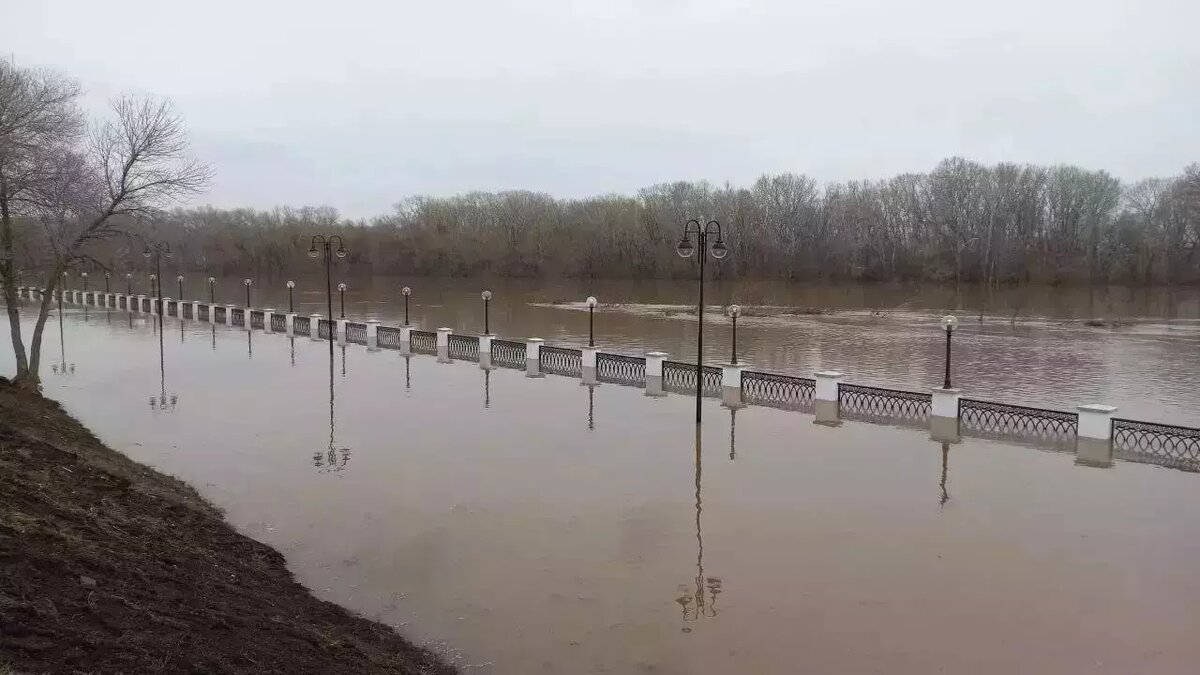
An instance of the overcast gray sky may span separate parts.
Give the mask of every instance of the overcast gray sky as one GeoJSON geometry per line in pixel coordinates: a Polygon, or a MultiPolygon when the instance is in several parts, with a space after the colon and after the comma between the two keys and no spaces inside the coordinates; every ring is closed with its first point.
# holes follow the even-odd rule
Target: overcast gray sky
{"type": "Polygon", "coordinates": [[[1173,174],[1200,157],[1200,0],[815,0],[790,2],[769,0],[340,0],[334,1],[0,0],[0,48],[21,65],[51,66],[80,78],[98,112],[110,96],[129,91],[169,96],[187,118],[197,153],[218,171],[214,186],[201,201],[223,206],[331,205],[354,217],[384,211],[407,194],[522,188],[569,196],[634,190],[658,182],[689,178],[746,184],[762,173],[792,171],[828,181],[928,170],[941,158],[959,155],[987,162],[1074,163],[1131,178],[1173,174]]]}

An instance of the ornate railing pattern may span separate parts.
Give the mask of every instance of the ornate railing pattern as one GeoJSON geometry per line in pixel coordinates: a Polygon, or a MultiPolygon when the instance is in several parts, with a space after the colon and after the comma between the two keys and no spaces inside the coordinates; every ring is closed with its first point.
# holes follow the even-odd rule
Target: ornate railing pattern
{"type": "MultiPolygon", "coordinates": [[[[694,394],[696,387],[696,368],[695,364],[664,360],[663,365],[663,388],[668,391],[684,394],[694,394]]],[[[702,395],[707,396],[719,396],[721,385],[721,369],[713,366],[703,366],[701,371],[702,379],[702,395]]]]}
{"type": "Polygon", "coordinates": [[[232,319],[231,324],[234,326],[245,326],[245,313],[243,308],[234,308],[228,311],[232,311],[232,319]]]}
{"type": "Polygon", "coordinates": [[[286,315],[279,313],[273,313],[271,319],[271,330],[275,332],[286,332],[286,315]]]}
{"type": "Polygon", "coordinates": [[[346,341],[352,343],[361,344],[365,345],[367,343],[366,328],[366,324],[354,322],[346,322],[346,341]]]}
{"type": "Polygon", "coordinates": [[[377,330],[377,340],[379,348],[396,349],[400,349],[401,345],[401,329],[383,326],[379,326],[377,330]]]}
{"type": "Polygon", "coordinates": [[[437,334],[432,332],[417,330],[410,331],[410,340],[411,350],[415,352],[434,354],[437,352],[437,334]]]}
{"type": "Polygon", "coordinates": [[[928,421],[931,410],[932,394],[858,385],[840,384],[838,394],[840,414],[848,418],[889,423],[922,423],[928,421]]]}
{"type": "Polygon", "coordinates": [[[477,337],[464,335],[452,334],[448,336],[448,354],[451,358],[466,360],[477,361],[479,357],[479,341],[477,337]]]}
{"type": "Polygon", "coordinates": [[[255,329],[263,329],[265,317],[263,311],[259,310],[251,310],[250,315],[251,327],[255,329]]]}
{"type": "Polygon", "coordinates": [[[1078,427],[1078,417],[1077,413],[962,398],[959,402],[958,414],[961,432],[990,437],[1029,438],[1052,441],[1065,439],[1075,435],[1078,427]]]}
{"type": "Polygon", "coordinates": [[[493,363],[498,366],[522,369],[526,369],[526,359],[527,349],[525,343],[499,339],[493,339],[491,351],[493,363]]]}
{"type": "Polygon", "coordinates": [[[633,386],[645,386],[646,378],[646,365],[645,358],[601,352],[597,354],[597,377],[598,381],[633,386]]]}
{"type": "Polygon", "coordinates": [[[1117,418],[1112,420],[1112,441],[1114,454],[1127,460],[1152,463],[1190,471],[1200,471],[1200,428],[1195,428],[1137,421],[1117,418]]]}
{"type": "Polygon", "coordinates": [[[330,339],[333,334],[334,328],[334,323],[332,319],[322,319],[318,320],[318,339],[330,339]]]}
{"type": "Polygon", "coordinates": [[[811,408],[815,393],[815,380],[810,378],[802,378],[757,371],[743,371],[741,381],[743,400],[746,404],[794,410],[811,408]]]}
{"type": "Polygon", "coordinates": [[[214,322],[219,323],[226,323],[226,318],[227,308],[223,306],[219,305],[213,306],[214,318],[214,322]]]}
{"type": "Polygon", "coordinates": [[[296,316],[293,321],[293,334],[301,336],[311,336],[311,318],[306,316],[296,316]]]}
{"type": "Polygon", "coordinates": [[[580,377],[582,373],[582,351],[578,349],[567,348],[543,345],[540,349],[539,356],[539,369],[547,373],[573,377],[580,377]]]}

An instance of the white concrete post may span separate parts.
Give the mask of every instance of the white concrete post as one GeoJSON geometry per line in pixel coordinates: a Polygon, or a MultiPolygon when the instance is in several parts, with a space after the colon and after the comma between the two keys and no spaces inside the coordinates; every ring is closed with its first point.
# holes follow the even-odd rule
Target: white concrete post
{"type": "Polygon", "coordinates": [[[959,411],[960,389],[932,388],[931,393],[931,407],[930,426],[931,438],[938,441],[955,442],[959,441],[959,411]]]}
{"type": "Polygon", "coordinates": [[[287,337],[294,337],[294,322],[297,314],[293,312],[289,312],[286,316],[285,320],[286,332],[287,337]]]}
{"type": "Polygon", "coordinates": [[[348,320],[344,318],[340,318],[336,320],[336,336],[337,342],[341,345],[345,345],[347,340],[347,326],[348,320]]]}
{"type": "Polygon", "coordinates": [[[272,308],[265,308],[263,311],[263,329],[265,333],[273,333],[272,329],[273,315],[276,311],[272,308]]]}
{"type": "Polygon", "coordinates": [[[492,342],[495,336],[491,334],[487,334],[479,336],[479,361],[481,369],[490,370],[492,367],[492,342]]]}
{"type": "Polygon", "coordinates": [[[447,363],[451,362],[448,351],[449,339],[453,329],[446,327],[437,328],[436,343],[437,360],[442,363],[447,363]]]}
{"type": "Polygon", "coordinates": [[[192,301],[192,320],[199,320],[200,315],[199,310],[201,303],[197,301],[192,301]]]}
{"type": "Polygon", "coordinates": [[[374,319],[367,320],[366,329],[366,339],[368,351],[378,351],[378,329],[380,322],[374,319]]]}
{"type": "Polygon", "coordinates": [[[646,362],[645,373],[645,395],[655,397],[666,396],[662,381],[663,365],[664,359],[670,354],[660,351],[652,351],[646,353],[645,358],[646,362]]]}
{"type": "Polygon", "coordinates": [[[312,314],[310,317],[310,339],[314,341],[321,341],[319,326],[322,318],[322,314],[312,314]]]}
{"type": "Polygon", "coordinates": [[[526,376],[534,378],[542,377],[543,375],[540,370],[540,354],[544,339],[537,337],[531,337],[526,339],[526,376]]]}
{"type": "MultiPolygon", "coordinates": [[[[230,304],[226,306],[226,326],[233,326],[233,311],[237,306],[230,304]]],[[[248,319],[248,316],[243,318],[248,319]]]]}
{"type": "Polygon", "coordinates": [[[741,363],[722,363],[721,379],[722,403],[728,407],[740,407],[744,405],[742,399],[742,372],[747,368],[747,364],[741,363]]]}
{"type": "Polygon", "coordinates": [[[815,423],[833,426],[840,424],[839,403],[839,387],[843,379],[843,373],[835,371],[819,371],[814,374],[815,383],[814,400],[815,423]]]}
{"type": "Polygon", "coordinates": [[[400,332],[399,341],[400,349],[401,353],[406,355],[411,353],[411,333],[412,327],[408,325],[405,325],[398,328],[400,332]]]}
{"type": "Polygon", "coordinates": [[[1112,420],[1117,407],[1099,404],[1077,406],[1078,420],[1076,464],[1105,468],[1113,466],[1113,458],[1111,438],[1112,420]]]}
{"type": "Polygon", "coordinates": [[[583,347],[581,350],[581,379],[584,384],[598,384],[597,371],[597,355],[600,348],[594,347],[583,347]]]}
{"type": "Polygon", "coordinates": [[[141,294],[137,295],[135,300],[136,304],[136,308],[133,310],[139,313],[142,311],[143,303],[145,296],[141,294]]]}

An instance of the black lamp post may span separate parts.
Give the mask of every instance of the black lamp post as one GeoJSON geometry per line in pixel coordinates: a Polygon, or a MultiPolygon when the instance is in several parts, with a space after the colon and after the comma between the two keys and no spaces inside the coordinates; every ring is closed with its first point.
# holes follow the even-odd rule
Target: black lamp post
{"type": "MultiPolygon", "coordinates": [[[[313,235],[310,243],[309,256],[315,259],[323,252],[325,261],[325,265],[327,288],[327,307],[329,320],[332,320],[331,260],[334,255],[339,258],[344,258],[348,253],[340,236],[336,234],[327,236],[322,234],[313,235]],[[336,249],[331,248],[335,239],[338,245],[336,249]],[[322,247],[319,251],[318,244],[322,247]]],[[[331,329],[329,333],[329,338],[331,350],[335,332],[331,329]]]]}
{"type": "Polygon", "coordinates": [[[946,334],[945,353],[945,374],[943,388],[948,389],[952,388],[951,379],[951,349],[952,335],[954,330],[958,324],[958,318],[952,315],[948,315],[942,318],[941,323],[942,327],[946,334]]]}
{"type": "Polygon", "coordinates": [[[127,281],[127,308],[129,308],[129,298],[132,294],[132,288],[131,284],[132,274],[127,272],[125,276],[127,281]]]}
{"type": "Polygon", "coordinates": [[[184,280],[184,275],[177,275],[178,291],[178,301],[182,302],[184,298],[183,284],[184,280]]]}
{"type": "Polygon", "coordinates": [[[721,226],[716,220],[710,220],[702,227],[698,220],[692,218],[686,224],[677,248],[677,253],[684,258],[692,256],[698,247],[700,249],[698,281],[699,292],[698,307],[697,357],[696,370],[696,421],[698,425],[701,421],[701,404],[703,381],[702,363],[703,359],[704,278],[705,263],[707,254],[711,253],[712,257],[719,260],[727,255],[728,249],[723,240],[721,226]],[[708,239],[711,235],[716,237],[710,247],[708,239]]]}
{"type": "MultiPolygon", "coordinates": [[[[243,281],[246,291],[246,300],[245,307],[249,310],[251,303],[251,292],[252,280],[249,278],[245,278],[243,281]]],[[[249,321],[249,317],[246,318],[247,324],[249,321]]]]}
{"type": "Polygon", "coordinates": [[[589,315],[589,347],[594,347],[594,310],[598,302],[595,296],[590,296],[585,300],[588,307],[589,315]]]}
{"type": "Polygon", "coordinates": [[[295,281],[289,280],[286,285],[288,290],[289,300],[289,313],[294,313],[294,309],[293,292],[295,285],[295,281]]]}
{"type": "Polygon", "coordinates": [[[210,288],[210,306],[215,303],[215,285],[216,281],[215,277],[210,276],[207,280],[210,288]]]}
{"type": "Polygon", "coordinates": [[[490,300],[492,297],[492,292],[489,290],[485,290],[480,294],[484,302],[484,317],[485,321],[484,330],[484,335],[490,335],[489,322],[489,308],[490,300]]]}
{"type": "Polygon", "coordinates": [[[409,326],[409,298],[412,292],[410,287],[406,286],[401,290],[404,298],[404,325],[409,326]]]}
{"type": "Polygon", "coordinates": [[[344,302],[344,295],[348,287],[344,282],[338,285],[339,294],[340,310],[340,318],[345,319],[344,302]]]}
{"type": "Polygon", "coordinates": [[[83,292],[86,294],[88,290],[88,274],[85,270],[85,272],[81,272],[82,281],[83,285],[83,292]]]}
{"type": "Polygon", "coordinates": [[[104,275],[105,279],[105,293],[106,295],[110,293],[110,283],[111,273],[106,271],[104,275]]]}
{"type": "Polygon", "coordinates": [[[729,307],[729,312],[732,322],[732,332],[731,363],[736,365],[738,363],[737,352],[737,320],[740,315],[740,306],[734,304],[729,307]]]}

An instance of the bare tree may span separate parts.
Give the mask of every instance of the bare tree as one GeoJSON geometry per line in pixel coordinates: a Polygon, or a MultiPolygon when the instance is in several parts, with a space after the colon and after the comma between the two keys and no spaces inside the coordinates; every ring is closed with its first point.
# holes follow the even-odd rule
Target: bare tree
{"type": "Polygon", "coordinates": [[[40,182],[29,199],[32,215],[41,229],[50,264],[42,267],[47,274],[43,283],[45,289],[30,344],[27,366],[13,381],[21,386],[37,387],[43,330],[63,271],[88,259],[90,249],[99,243],[128,233],[132,223],[150,216],[165,205],[202,190],[211,178],[210,169],[189,156],[187,141],[182,122],[167,102],[146,98],[122,97],[113,102],[113,117],[93,127],[85,147],[59,155],[49,179],[40,182]]]}

